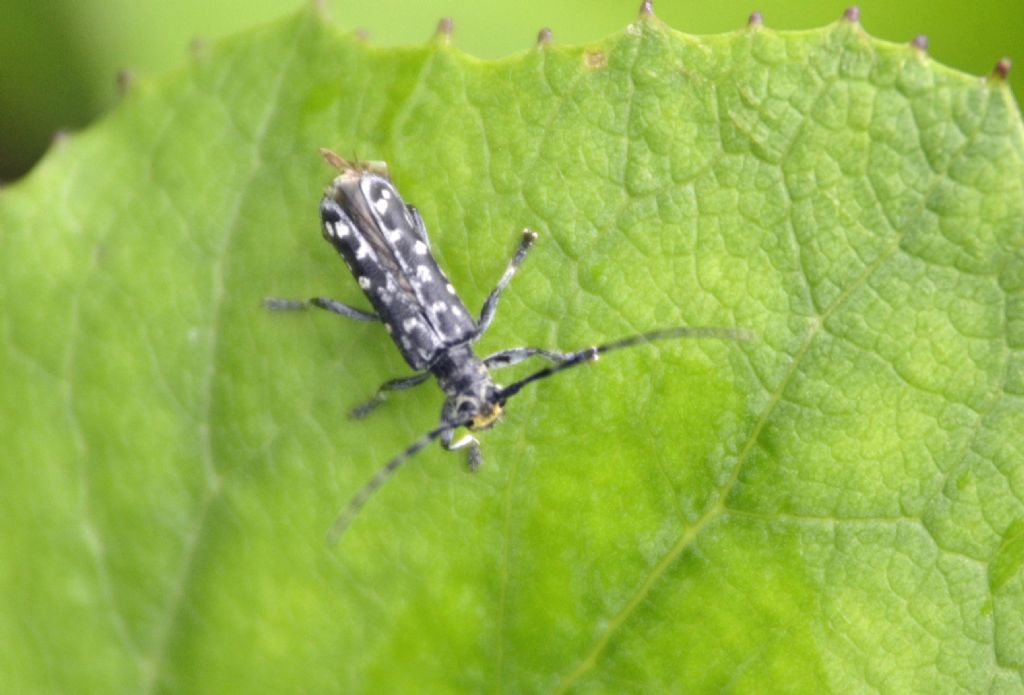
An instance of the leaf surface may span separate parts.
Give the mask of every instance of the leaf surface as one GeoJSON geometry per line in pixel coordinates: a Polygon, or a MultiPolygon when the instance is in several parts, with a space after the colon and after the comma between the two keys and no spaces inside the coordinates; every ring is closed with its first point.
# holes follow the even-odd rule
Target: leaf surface
{"type": "Polygon", "coordinates": [[[911,47],[880,43],[846,20],[817,31],[781,33],[759,28],[707,38],[676,33],[649,16],[591,47],[542,47],[499,62],[479,62],[438,42],[418,48],[375,50],[308,13],[225,42],[182,71],[141,85],[102,123],[59,144],[27,181],[0,194],[4,465],[1,469],[0,672],[11,691],[305,691],[386,692],[1019,691],[1024,685],[1024,377],[1024,184],[1020,114],[1004,83],[956,74],[911,47]],[[422,210],[438,257],[469,306],[478,306],[499,277],[524,225],[540,231],[540,240],[505,296],[481,352],[523,344],[567,350],[671,324],[741,326],[758,334],[752,344],[694,341],[641,346],[535,385],[510,402],[504,423],[483,435],[485,468],[469,476],[457,456],[428,448],[383,489],[332,552],[322,538],[335,513],[374,470],[435,423],[441,398],[432,385],[398,395],[366,422],[347,421],[346,411],[406,368],[381,327],[321,313],[270,316],[259,308],[263,296],[330,296],[363,307],[358,288],[318,232],[317,197],[331,174],[314,154],[323,145],[366,159],[386,159],[403,196],[422,210]]]}

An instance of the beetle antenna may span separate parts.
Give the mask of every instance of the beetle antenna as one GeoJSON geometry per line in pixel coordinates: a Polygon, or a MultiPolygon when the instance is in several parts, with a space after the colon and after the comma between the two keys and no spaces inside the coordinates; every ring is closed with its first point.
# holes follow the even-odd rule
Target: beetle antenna
{"type": "Polygon", "coordinates": [[[756,336],[747,330],[716,327],[687,327],[683,326],[643,333],[600,345],[583,349],[572,353],[564,360],[540,370],[500,390],[497,396],[502,404],[528,384],[548,377],[557,373],[584,363],[597,360],[601,354],[659,340],[686,338],[710,338],[741,341],[753,340],[756,336]]]}
{"type": "Polygon", "coordinates": [[[374,474],[352,498],[336,518],[326,535],[326,541],[329,546],[335,546],[354,519],[373,495],[395,472],[404,463],[439,437],[446,431],[466,426],[472,423],[468,421],[464,423],[444,424],[422,436],[389,461],[374,474]]]}

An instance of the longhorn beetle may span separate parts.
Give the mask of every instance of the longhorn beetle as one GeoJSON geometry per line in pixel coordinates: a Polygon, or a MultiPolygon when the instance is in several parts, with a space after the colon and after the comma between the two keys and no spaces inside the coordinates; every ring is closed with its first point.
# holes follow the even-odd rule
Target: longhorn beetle
{"type": "Polygon", "coordinates": [[[328,531],[328,542],[334,545],[370,497],[402,464],[436,439],[448,450],[467,448],[469,469],[476,470],[482,462],[478,440],[469,434],[453,442],[456,430],[464,427],[474,431],[491,428],[502,414],[506,402],[528,384],[598,358],[600,354],[656,340],[690,337],[748,340],[752,336],[743,330],[712,327],[676,327],[648,332],[569,353],[533,347],[513,347],[480,359],[472,347],[492,323],[501,292],[508,286],[538,234],[526,228],[518,247],[498,282],[485,301],[478,320],[474,320],[431,253],[426,227],[416,208],[404,202],[389,177],[383,162],[349,162],[327,149],[320,152],[340,173],[326,190],[319,206],[323,235],[340,254],[374,309],[371,313],[322,296],[299,301],[267,297],[264,304],[271,310],[301,310],[314,306],[356,320],[382,322],[407,363],[417,373],[385,382],[368,401],[352,409],[349,416],[361,419],[384,400],[388,392],[412,388],[434,376],[446,397],[439,424],[386,463],[354,496],[328,531]],[[490,371],[516,364],[536,356],[551,364],[503,388],[494,381],[490,371]]]}

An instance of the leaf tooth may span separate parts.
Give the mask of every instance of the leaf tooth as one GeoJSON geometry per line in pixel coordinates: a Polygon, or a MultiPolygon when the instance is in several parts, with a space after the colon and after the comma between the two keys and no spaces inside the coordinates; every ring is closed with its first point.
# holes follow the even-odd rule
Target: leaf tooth
{"type": "Polygon", "coordinates": [[[60,128],[53,132],[50,144],[51,148],[55,148],[60,147],[70,140],[73,135],[72,131],[62,128],[60,128]]]}
{"type": "Polygon", "coordinates": [[[122,69],[117,71],[115,79],[118,91],[121,96],[125,96],[130,93],[136,82],[136,76],[133,70],[127,69],[122,69]]]}
{"type": "Polygon", "coordinates": [[[210,50],[210,45],[208,39],[203,36],[195,36],[189,41],[188,48],[189,55],[193,60],[198,61],[204,60],[209,56],[210,50]]]}
{"type": "Polygon", "coordinates": [[[551,28],[544,27],[537,34],[536,46],[539,48],[543,48],[551,44],[553,40],[553,34],[551,28]]]}
{"type": "Polygon", "coordinates": [[[856,5],[852,5],[846,9],[843,14],[843,19],[852,23],[859,23],[860,19],[860,8],[856,5]]]}
{"type": "Polygon", "coordinates": [[[1006,80],[1011,70],[1012,64],[1009,58],[1003,56],[995,65],[993,69],[992,76],[1000,80],[1006,80]]]}
{"type": "Polygon", "coordinates": [[[453,31],[453,21],[451,17],[444,17],[439,20],[434,36],[435,41],[443,45],[450,45],[453,31]]]}
{"type": "Polygon", "coordinates": [[[330,15],[327,0],[310,0],[309,5],[313,10],[315,15],[321,19],[326,20],[330,20],[330,15]]]}
{"type": "Polygon", "coordinates": [[[763,15],[760,11],[754,10],[750,15],[747,22],[747,26],[753,28],[759,27],[763,26],[763,15]]]}
{"type": "Polygon", "coordinates": [[[923,52],[928,50],[928,39],[926,35],[922,34],[918,34],[911,42],[911,46],[918,50],[923,52]]]}

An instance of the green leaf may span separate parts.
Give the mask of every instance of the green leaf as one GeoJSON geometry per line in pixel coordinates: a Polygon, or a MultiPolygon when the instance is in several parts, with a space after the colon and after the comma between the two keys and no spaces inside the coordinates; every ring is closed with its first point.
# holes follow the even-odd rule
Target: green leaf
{"type": "Polygon", "coordinates": [[[301,692],[1018,691],[1024,687],[1024,399],[1024,145],[1019,112],[1002,79],[976,79],[934,64],[920,50],[873,40],[851,21],[797,34],[756,28],[705,38],[677,34],[649,16],[591,47],[542,47],[499,62],[479,62],[438,42],[420,48],[376,50],[306,13],[224,43],[178,74],[142,84],[101,124],[60,143],[28,180],[0,194],[2,466],[0,470],[0,679],[11,692],[226,691],[301,692]],[[327,295],[362,306],[360,292],[318,232],[318,193],[332,175],[315,154],[317,146],[390,163],[399,190],[422,210],[439,257],[470,307],[479,305],[500,274],[524,225],[539,230],[541,239],[505,297],[481,352],[522,344],[571,349],[657,327],[685,324],[746,327],[757,342],[684,341],[639,347],[535,385],[510,402],[505,423],[483,435],[485,467],[471,477],[458,457],[431,446],[377,494],[334,551],[322,539],[336,512],[381,464],[435,424],[441,397],[431,386],[398,395],[365,423],[344,416],[382,381],[408,371],[380,328],[321,313],[268,315],[262,297],[327,295]]]}

